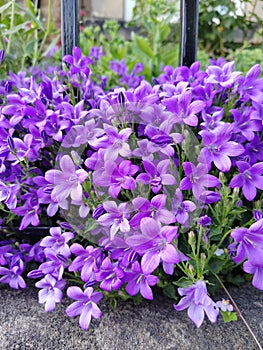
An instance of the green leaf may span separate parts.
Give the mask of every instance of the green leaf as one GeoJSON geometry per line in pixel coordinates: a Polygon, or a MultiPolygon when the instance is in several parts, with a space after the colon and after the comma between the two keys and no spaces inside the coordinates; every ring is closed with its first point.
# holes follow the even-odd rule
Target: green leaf
{"type": "Polygon", "coordinates": [[[136,45],[138,50],[145,54],[147,56],[152,59],[154,58],[154,54],[147,41],[148,40],[146,40],[139,36],[135,36],[134,34],[134,42],[136,45]]]}
{"type": "Polygon", "coordinates": [[[27,14],[32,21],[32,22],[37,24],[38,28],[38,29],[42,30],[46,30],[45,29],[41,21],[28,10],[19,4],[17,3],[15,3],[15,6],[21,10],[26,14],[27,14]]]}
{"type": "Polygon", "coordinates": [[[55,37],[48,46],[43,54],[44,58],[50,50],[57,44],[59,39],[59,35],[55,37]]]}
{"type": "Polygon", "coordinates": [[[0,7],[0,14],[1,14],[10,7],[12,3],[10,2],[8,2],[8,3],[0,7]]]}
{"type": "Polygon", "coordinates": [[[237,321],[237,313],[235,312],[225,311],[227,312],[221,311],[220,312],[220,313],[222,316],[225,323],[231,322],[233,321],[237,321]]]}
{"type": "Polygon", "coordinates": [[[36,16],[34,4],[32,1],[33,0],[27,0],[27,5],[29,9],[29,11],[33,14],[31,15],[36,16]]]}
{"type": "Polygon", "coordinates": [[[193,281],[186,277],[181,277],[180,279],[172,283],[175,285],[182,288],[186,288],[192,285],[193,283],[193,281]]]}
{"type": "Polygon", "coordinates": [[[209,271],[215,274],[217,274],[222,271],[223,268],[226,262],[225,257],[224,255],[220,256],[215,256],[210,259],[207,267],[209,271]]]}
{"type": "Polygon", "coordinates": [[[15,34],[16,33],[23,29],[27,28],[26,27],[30,22],[28,21],[26,22],[25,22],[19,25],[15,26],[10,29],[5,31],[4,34],[5,35],[15,34]]]}
{"type": "Polygon", "coordinates": [[[110,306],[114,311],[117,307],[117,300],[115,298],[111,298],[110,302],[110,306]]]}
{"type": "Polygon", "coordinates": [[[36,45],[36,40],[34,39],[29,41],[28,41],[25,47],[25,52],[28,57],[30,57],[34,51],[35,43],[36,45]]]}
{"type": "Polygon", "coordinates": [[[164,286],[163,291],[164,295],[171,299],[177,300],[178,299],[177,296],[176,288],[174,286],[170,285],[169,285],[165,287],[164,286]]]}

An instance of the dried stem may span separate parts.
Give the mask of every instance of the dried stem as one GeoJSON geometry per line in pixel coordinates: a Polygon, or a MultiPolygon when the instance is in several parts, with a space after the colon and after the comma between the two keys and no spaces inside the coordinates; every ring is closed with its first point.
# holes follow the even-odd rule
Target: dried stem
{"type": "Polygon", "coordinates": [[[220,284],[226,293],[230,300],[237,312],[239,317],[241,318],[248,330],[251,334],[257,345],[260,350],[263,350],[262,346],[261,345],[256,337],[254,333],[247,322],[238,306],[237,305],[229,292],[219,277],[215,274],[214,274],[220,284]]]}

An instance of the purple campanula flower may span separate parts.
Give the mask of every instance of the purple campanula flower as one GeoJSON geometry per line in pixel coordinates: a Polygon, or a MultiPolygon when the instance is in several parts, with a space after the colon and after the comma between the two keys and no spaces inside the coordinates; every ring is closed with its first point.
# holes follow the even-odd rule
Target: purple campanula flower
{"type": "Polygon", "coordinates": [[[62,202],[70,196],[72,200],[81,201],[83,192],[81,184],[83,183],[88,176],[88,174],[85,170],[81,169],[76,170],[75,165],[69,155],[64,155],[60,161],[60,166],[63,171],[57,170],[48,170],[45,175],[45,179],[50,183],[54,184],[54,188],[51,194],[51,198],[56,202],[62,202]]]}
{"type": "Polygon", "coordinates": [[[218,178],[213,175],[208,174],[209,169],[207,164],[200,163],[196,166],[190,162],[183,162],[183,167],[186,177],[181,180],[180,185],[180,190],[188,190],[192,189],[194,197],[198,200],[205,191],[207,187],[216,187],[220,185],[218,178]]]}
{"type": "Polygon", "coordinates": [[[6,185],[4,182],[0,181],[0,202],[4,201],[4,202],[9,209],[15,209],[17,205],[17,196],[20,190],[20,185],[16,184],[12,184],[6,185]]]}
{"type": "Polygon", "coordinates": [[[217,168],[223,172],[228,172],[231,167],[231,162],[230,157],[240,156],[244,151],[244,147],[236,142],[231,141],[232,131],[232,124],[225,123],[225,124],[217,128],[211,132],[204,130],[200,131],[199,133],[202,137],[203,142],[205,147],[201,150],[200,154],[200,158],[205,159],[209,166],[213,161],[217,168]]]}
{"type": "Polygon", "coordinates": [[[137,143],[138,148],[135,148],[132,153],[132,155],[142,159],[143,160],[147,160],[152,162],[154,158],[151,147],[152,143],[152,142],[146,139],[142,139],[144,140],[139,140],[137,143]]]}
{"type": "Polygon", "coordinates": [[[178,293],[183,297],[177,305],[173,304],[176,311],[180,311],[188,308],[188,315],[190,319],[194,322],[197,328],[199,328],[203,322],[205,313],[212,323],[216,322],[219,312],[219,311],[214,301],[208,296],[207,292],[206,283],[200,280],[191,286],[187,288],[178,288],[178,293]]]}
{"type": "Polygon", "coordinates": [[[177,190],[176,188],[175,196],[172,200],[172,204],[173,212],[178,223],[182,224],[182,225],[186,223],[189,217],[189,213],[193,212],[196,208],[196,205],[191,201],[187,200],[183,201],[183,197],[182,193],[179,188],[177,190]]]}
{"type": "Polygon", "coordinates": [[[248,257],[249,262],[255,266],[259,265],[259,264],[263,266],[263,218],[254,223],[248,228],[237,228],[232,231],[231,236],[238,244],[236,254],[236,256],[232,258],[235,263],[239,263],[243,261],[248,257]]]}
{"type": "Polygon", "coordinates": [[[256,163],[258,161],[263,161],[263,141],[261,141],[259,136],[257,135],[255,135],[252,141],[249,142],[245,144],[245,151],[242,155],[242,157],[247,158],[244,160],[246,160],[252,165],[256,163]]]}
{"type": "Polygon", "coordinates": [[[152,291],[150,287],[156,285],[158,281],[158,277],[150,274],[150,273],[144,271],[142,267],[140,265],[138,261],[134,262],[132,266],[131,271],[127,271],[125,272],[125,276],[123,280],[126,282],[128,282],[125,288],[128,294],[132,296],[136,295],[140,290],[141,295],[146,299],[153,300],[153,295],[152,291]]]}
{"type": "Polygon", "coordinates": [[[78,73],[83,73],[88,77],[90,73],[90,69],[89,69],[88,65],[92,63],[91,59],[87,57],[82,55],[81,49],[77,47],[74,47],[72,51],[72,55],[67,55],[63,57],[63,61],[69,64],[70,66],[70,72],[73,76],[74,75],[78,73]]]}
{"type": "Polygon", "coordinates": [[[97,208],[94,209],[92,216],[94,219],[98,219],[101,215],[105,214],[106,212],[102,204],[99,204],[97,208]]]}
{"type": "MultiPolygon", "coordinates": [[[[256,288],[260,290],[263,290],[263,262],[257,263],[253,262],[252,264],[250,260],[244,262],[243,267],[244,271],[250,274],[253,274],[252,285],[256,288]]],[[[263,259],[263,250],[261,253],[263,259]]]]}
{"type": "Polygon", "coordinates": [[[103,206],[106,211],[106,213],[100,216],[97,220],[98,223],[103,226],[110,227],[110,239],[112,240],[116,234],[119,230],[122,232],[129,232],[130,230],[130,225],[128,220],[130,215],[130,212],[129,203],[122,203],[117,206],[117,204],[113,201],[108,201],[103,204],[103,206]]]}
{"type": "Polygon", "coordinates": [[[147,161],[143,161],[143,163],[146,173],[142,173],[137,176],[136,180],[137,182],[141,182],[144,184],[150,184],[152,191],[156,194],[161,190],[163,186],[171,185],[175,185],[176,184],[176,180],[174,176],[172,174],[168,173],[170,165],[170,159],[166,159],[161,161],[156,166],[151,162],[147,161]]]}
{"type": "Polygon", "coordinates": [[[202,112],[202,119],[205,121],[200,124],[202,128],[208,131],[212,131],[218,127],[224,125],[224,123],[222,120],[224,116],[224,110],[225,109],[222,108],[218,109],[209,114],[205,111],[202,112]]]}
{"type": "Polygon", "coordinates": [[[4,275],[0,278],[0,283],[10,284],[9,285],[10,287],[16,289],[22,288],[26,288],[26,284],[22,276],[20,275],[23,273],[24,269],[23,263],[22,267],[18,265],[10,266],[10,268],[0,266],[0,275],[4,275]]]}
{"type": "Polygon", "coordinates": [[[208,83],[218,84],[221,88],[232,88],[241,73],[242,72],[233,72],[235,62],[233,60],[232,62],[228,62],[223,65],[222,68],[218,66],[208,66],[206,70],[207,74],[208,72],[208,76],[209,77],[205,78],[205,82],[208,83]]]}
{"type": "Polygon", "coordinates": [[[253,216],[256,221],[257,221],[263,218],[263,214],[262,214],[261,210],[254,210],[253,212],[253,216]]]}
{"type": "Polygon", "coordinates": [[[66,257],[62,256],[64,255],[58,254],[51,248],[45,248],[44,252],[46,260],[46,261],[41,264],[37,270],[42,271],[45,275],[48,274],[52,275],[54,277],[59,280],[62,279],[63,274],[65,269],[68,265],[68,257],[66,257]]]}
{"type": "Polygon", "coordinates": [[[119,155],[126,158],[130,157],[132,153],[131,152],[129,144],[127,142],[129,138],[129,137],[132,133],[132,128],[128,128],[122,129],[119,133],[117,128],[109,126],[106,127],[104,127],[106,135],[108,136],[108,144],[104,154],[104,159],[107,160],[109,159],[113,161],[117,159],[118,155],[119,155]]]}
{"type": "Polygon", "coordinates": [[[23,216],[19,229],[19,230],[23,230],[24,229],[31,224],[31,225],[36,226],[40,225],[39,215],[41,211],[39,204],[33,205],[31,201],[30,202],[29,200],[25,202],[23,206],[18,207],[12,210],[14,213],[20,216],[23,216]]]}
{"type": "Polygon", "coordinates": [[[136,182],[133,177],[138,171],[139,167],[135,165],[129,160],[125,160],[121,161],[118,165],[114,162],[110,160],[106,160],[104,168],[105,170],[103,171],[97,168],[95,172],[93,172],[93,184],[96,186],[109,187],[108,192],[113,198],[117,198],[122,188],[125,190],[134,190],[136,187],[136,182]]]}
{"type": "Polygon", "coordinates": [[[230,303],[229,300],[225,299],[221,299],[223,300],[221,301],[216,302],[217,307],[222,311],[225,312],[229,311],[231,312],[233,311],[233,307],[230,303]]]}
{"type": "Polygon", "coordinates": [[[259,77],[261,72],[261,68],[259,64],[256,64],[248,71],[245,77],[240,77],[239,80],[238,92],[240,93],[240,97],[246,101],[250,99],[260,104],[263,103],[263,79],[259,77]]]}
{"type": "Polygon", "coordinates": [[[84,249],[81,245],[77,243],[73,243],[70,248],[71,251],[76,257],[69,266],[68,269],[70,271],[81,271],[81,277],[82,281],[87,282],[95,279],[94,275],[94,271],[100,266],[103,258],[103,254],[99,248],[95,248],[92,246],[88,246],[84,249]]]}
{"type": "Polygon", "coordinates": [[[101,281],[100,286],[100,288],[104,290],[109,292],[112,290],[117,290],[122,286],[123,282],[123,277],[125,276],[125,272],[119,267],[117,263],[112,263],[109,257],[106,257],[103,261],[97,272],[95,272],[95,277],[97,281],[101,281]]]}
{"type": "Polygon", "coordinates": [[[97,319],[103,315],[97,305],[98,302],[102,299],[103,295],[101,292],[94,292],[94,289],[91,287],[86,288],[84,292],[78,287],[72,286],[67,289],[67,293],[68,297],[76,301],[66,308],[66,313],[68,317],[74,317],[80,315],[79,323],[82,329],[87,330],[89,327],[92,316],[97,319]]]}
{"type": "Polygon", "coordinates": [[[232,188],[238,187],[238,188],[242,187],[243,194],[247,200],[252,201],[256,196],[257,192],[257,188],[263,191],[263,162],[257,163],[251,166],[249,163],[242,161],[237,161],[236,163],[240,174],[233,177],[229,185],[232,188]]]}
{"type": "Polygon", "coordinates": [[[74,238],[74,234],[71,232],[67,232],[61,233],[61,228],[59,227],[53,227],[51,228],[50,229],[50,236],[48,236],[44,237],[40,243],[41,248],[42,247],[51,247],[59,254],[61,254],[65,256],[65,257],[69,257],[71,254],[70,249],[67,243],[72,239],[74,238]]]}
{"type": "Polygon", "coordinates": [[[203,228],[207,226],[210,226],[212,222],[211,216],[210,218],[208,215],[207,215],[200,217],[199,222],[199,223],[203,228]]]}
{"type": "Polygon", "coordinates": [[[5,52],[2,48],[0,51],[0,65],[4,60],[5,56],[5,52]]]}
{"type": "Polygon", "coordinates": [[[150,273],[156,269],[162,261],[164,270],[167,274],[173,274],[173,266],[181,261],[181,257],[176,248],[172,242],[177,236],[178,227],[174,226],[165,226],[161,227],[160,223],[151,218],[143,218],[140,224],[140,228],[141,234],[135,234],[126,238],[125,240],[128,245],[135,251],[142,256],[141,264],[144,271],[150,273]]]}
{"type": "Polygon", "coordinates": [[[189,89],[179,96],[176,102],[173,97],[166,99],[162,101],[167,110],[174,113],[174,122],[182,124],[183,123],[190,126],[198,126],[198,119],[197,115],[201,110],[205,108],[205,102],[200,100],[196,100],[192,102],[192,93],[189,89]]]}
{"type": "Polygon", "coordinates": [[[132,201],[133,207],[137,212],[130,221],[130,226],[135,227],[139,226],[142,218],[147,217],[151,217],[160,222],[166,224],[170,224],[175,222],[175,215],[165,208],[167,196],[164,194],[154,196],[150,201],[142,197],[137,197],[132,201]]]}
{"type": "Polygon", "coordinates": [[[41,289],[38,294],[40,304],[45,304],[45,311],[48,312],[53,311],[55,308],[55,304],[61,302],[63,296],[62,289],[65,287],[66,283],[64,280],[57,280],[52,276],[48,273],[44,278],[36,283],[35,284],[36,287],[41,289]]]}
{"type": "Polygon", "coordinates": [[[90,48],[89,55],[94,61],[98,61],[100,58],[100,57],[104,56],[104,54],[101,46],[96,46],[98,47],[91,46],[90,48]]]}
{"type": "Polygon", "coordinates": [[[249,141],[252,141],[255,136],[255,132],[261,131],[262,129],[262,122],[261,120],[253,119],[251,117],[252,108],[249,108],[241,112],[240,110],[235,109],[231,109],[230,111],[234,118],[234,127],[233,132],[235,133],[239,133],[243,136],[249,141]]]}

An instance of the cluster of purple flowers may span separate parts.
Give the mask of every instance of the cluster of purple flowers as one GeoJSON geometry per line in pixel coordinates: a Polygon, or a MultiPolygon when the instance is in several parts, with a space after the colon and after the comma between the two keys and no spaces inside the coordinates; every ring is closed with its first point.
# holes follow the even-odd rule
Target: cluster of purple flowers
{"type": "MultiPolygon", "coordinates": [[[[7,220],[6,212],[21,218],[20,230],[40,225],[42,218],[64,218],[68,223],[52,225],[49,236],[42,239],[37,246],[21,245],[18,252],[9,241],[0,244],[0,282],[7,283],[13,288],[26,287],[22,276],[26,262],[33,258],[41,263],[38,269],[28,272],[30,278],[42,278],[35,284],[39,289],[39,302],[45,304],[46,311],[52,311],[61,300],[66,283],[64,271],[73,273],[83,287],[71,286],[67,289],[67,295],[76,301],[66,309],[69,317],[80,315],[80,325],[84,330],[89,327],[91,316],[98,318],[102,315],[97,305],[103,295],[94,288],[107,292],[125,291],[132,296],[139,294],[149,300],[153,300],[153,289],[165,275],[179,279],[184,272],[190,282],[177,290],[183,299],[175,306],[176,311],[188,308],[188,315],[199,328],[206,314],[213,323],[219,315],[219,306],[224,313],[227,308],[215,303],[208,295],[206,282],[209,278],[209,260],[222,253],[225,258],[239,263],[244,261],[244,271],[254,275],[252,284],[263,291],[263,219],[259,218],[250,228],[237,228],[223,240],[225,220],[220,205],[231,198],[231,212],[244,206],[255,221],[255,212],[260,213],[263,184],[263,150],[262,131],[263,81],[260,77],[260,65],[255,65],[246,75],[234,71],[234,62],[222,62],[209,66],[202,72],[198,61],[190,67],[164,67],[163,72],[152,85],[141,77],[133,78],[144,67],[137,65],[128,80],[124,63],[113,62],[110,67],[126,79],[120,83],[128,85],[128,89],[118,87],[107,91],[92,80],[91,59],[83,56],[79,48],[73,48],[73,54],[65,57],[65,71],[57,69],[54,78],[38,74],[27,77],[13,74],[0,84],[1,105],[0,130],[0,209],[4,208],[2,220],[7,220]],[[222,224],[220,239],[209,242],[211,229],[222,224]],[[209,249],[214,252],[207,259],[209,249]]],[[[93,56],[99,58],[100,54],[94,51],[93,56]]]]}

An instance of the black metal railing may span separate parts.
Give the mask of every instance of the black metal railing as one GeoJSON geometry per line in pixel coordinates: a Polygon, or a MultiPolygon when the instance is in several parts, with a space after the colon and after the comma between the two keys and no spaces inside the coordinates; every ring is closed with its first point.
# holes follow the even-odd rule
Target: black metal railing
{"type": "MultiPolygon", "coordinates": [[[[198,36],[198,0],[180,0],[180,19],[181,25],[180,44],[179,65],[183,65],[190,66],[196,59],[198,36]]],[[[79,24],[78,17],[78,0],[61,0],[62,34],[62,54],[64,55],[72,53],[72,48],[78,44],[78,28],[79,24]]]]}

